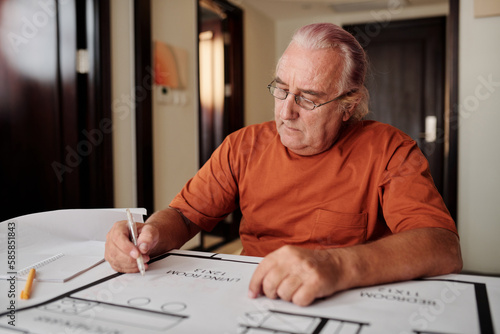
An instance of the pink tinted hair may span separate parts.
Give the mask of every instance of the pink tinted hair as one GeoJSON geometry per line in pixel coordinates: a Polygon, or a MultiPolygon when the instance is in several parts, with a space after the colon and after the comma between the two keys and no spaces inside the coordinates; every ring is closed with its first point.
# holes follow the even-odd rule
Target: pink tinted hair
{"type": "Polygon", "coordinates": [[[365,78],[368,66],[367,58],[365,52],[357,40],[349,33],[337,25],[329,23],[318,23],[304,26],[296,31],[292,38],[291,42],[308,49],[333,49],[344,59],[344,67],[338,87],[339,91],[345,93],[352,92],[342,99],[340,104],[343,112],[344,111],[354,108],[351,120],[360,120],[369,112],[368,105],[369,96],[368,91],[364,85],[365,78]]]}

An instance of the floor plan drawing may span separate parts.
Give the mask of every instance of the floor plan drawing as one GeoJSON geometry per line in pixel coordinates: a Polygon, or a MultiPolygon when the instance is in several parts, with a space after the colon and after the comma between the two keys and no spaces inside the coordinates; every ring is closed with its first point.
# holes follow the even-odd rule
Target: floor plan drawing
{"type": "Polygon", "coordinates": [[[250,312],[245,315],[247,320],[246,323],[240,324],[241,334],[263,333],[316,334],[326,333],[345,334],[349,334],[362,333],[363,326],[368,326],[368,323],[332,318],[320,317],[271,310],[262,312],[250,312]]]}
{"type": "Polygon", "coordinates": [[[32,333],[58,333],[61,327],[65,327],[66,331],[88,333],[160,333],[167,332],[188,317],[182,315],[163,312],[146,311],[140,308],[130,307],[92,301],[70,297],[66,297],[61,299],[24,312],[23,317],[30,317],[36,327],[32,333]]]}
{"type": "MultiPolygon", "coordinates": [[[[373,334],[377,333],[442,334],[474,334],[495,333],[488,301],[488,292],[484,284],[442,279],[417,280],[362,288],[345,291],[317,301],[308,307],[300,307],[288,302],[260,297],[254,300],[247,297],[248,284],[260,259],[248,257],[177,251],[168,254],[149,265],[146,275],[134,274],[116,274],[60,296],[50,301],[17,311],[18,323],[15,332],[30,333],[172,333],[309,334],[373,334]]],[[[1,321],[5,314],[0,314],[0,333],[11,333],[13,329],[7,326],[1,321]]]]}

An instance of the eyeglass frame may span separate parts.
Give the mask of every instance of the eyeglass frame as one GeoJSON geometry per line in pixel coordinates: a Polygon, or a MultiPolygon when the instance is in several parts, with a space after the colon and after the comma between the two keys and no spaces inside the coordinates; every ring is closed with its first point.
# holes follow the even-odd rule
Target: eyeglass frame
{"type": "Polygon", "coordinates": [[[316,104],[316,103],[308,99],[303,97],[284,90],[278,87],[272,85],[276,80],[275,78],[271,83],[267,85],[267,87],[271,95],[275,98],[282,101],[286,100],[286,99],[290,94],[294,96],[294,100],[296,104],[300,107],[305,110],[311,111],[317,108],[322,106],[340,99],[355,91],[350,91],[342,94],[333,99],[320,104],[316,104]],[[280,99],[282,98],[277,97],[271,92],[271,88],[276,89],[280,91],[282,91],[286,94],[284,98],[280,99]],[[312,103],[313,107],[312,109],[308,109],[303,107],[303,106],[298,103],[298,99],[312,103]]]}

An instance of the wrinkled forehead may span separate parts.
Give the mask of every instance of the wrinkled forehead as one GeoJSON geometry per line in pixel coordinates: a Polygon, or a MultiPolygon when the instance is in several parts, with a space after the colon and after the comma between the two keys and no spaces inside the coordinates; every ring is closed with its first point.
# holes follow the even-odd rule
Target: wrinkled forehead
{"type": "Polygon", "coordinates": [[[286,84],[298,86],[297,88],[305,88],[305,86],[311,85],[320,88],[326,92],[336,90],[340,85],[341,76],[343,67],[343,63],[342,58],[335,49],[317,49],[315,50],[304,48],[292,42],[284,52],[278,63],[276,71],[276,76],[285,82],[286,84]]]}

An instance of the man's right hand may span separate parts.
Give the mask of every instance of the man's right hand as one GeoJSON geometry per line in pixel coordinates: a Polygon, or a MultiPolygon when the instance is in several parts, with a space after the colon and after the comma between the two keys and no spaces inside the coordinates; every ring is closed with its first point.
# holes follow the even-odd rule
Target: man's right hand
{"type": "Polygon", "coordinates": [[[128,273],[134,273],[139,271],[137,265],[136,259],[142,255],[147,270],[147,263],[150,258],[149,253],[157,244],[159,240],[159,233],[157,228],[153,225],[141,223],[137,223],[138,234],[137,247],[130,241],[130,232],[126,220],[115,223],[108,233],[106,238],[105,251],[105,260],[109,262],[113,269],[119,272],[128,273]]]}
{"type": "Polygon", "coordinates": [[[137,261],[138,256],[142,256],[145,263],[149,261],[151,256],[157,256],[165,253],[175,248],[179,248],[199,232],[200,228],[195,224],[190,222],[187,224],[183,217],[177,210],[171,208],[167,208],[156,212],[144,223],[137,223],[138,234],[137,247],[130,241],[130,233],[128,228],[127,221],[122,221],[116,222],[107,234],[105,248],[105,258],[111,265],[114,270],[125,273],[133,273],[138,272],[137,261]]]}

